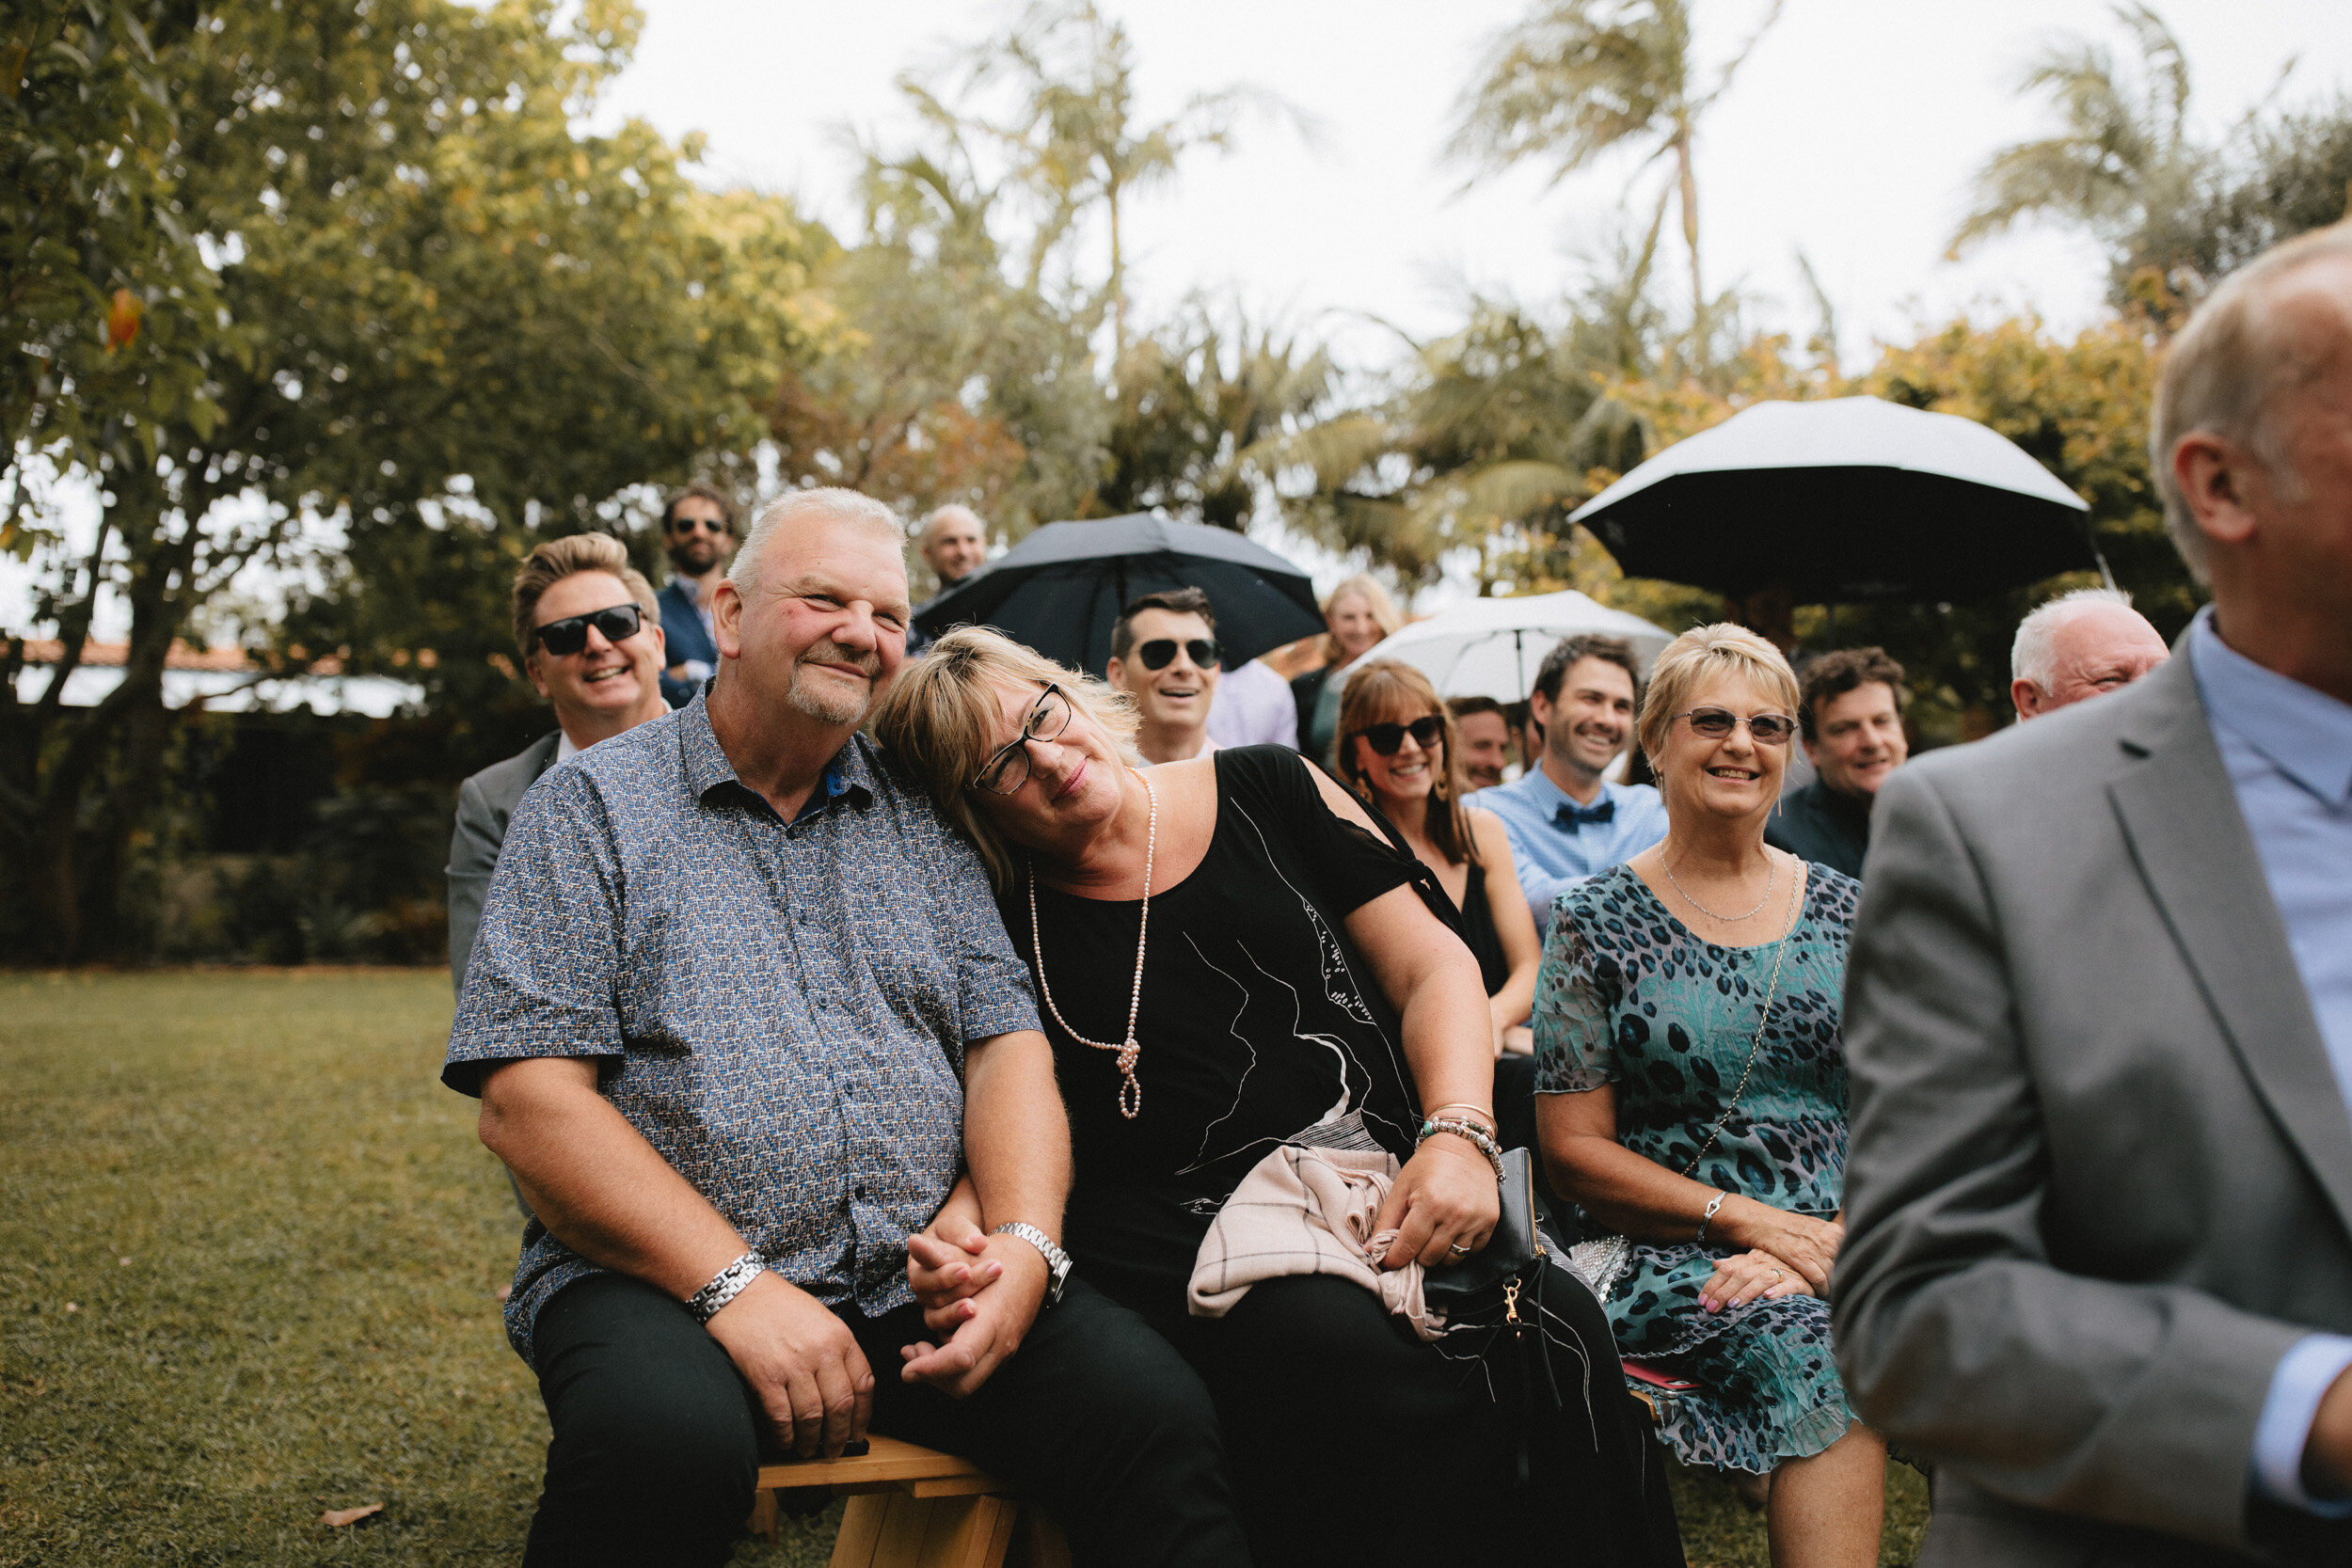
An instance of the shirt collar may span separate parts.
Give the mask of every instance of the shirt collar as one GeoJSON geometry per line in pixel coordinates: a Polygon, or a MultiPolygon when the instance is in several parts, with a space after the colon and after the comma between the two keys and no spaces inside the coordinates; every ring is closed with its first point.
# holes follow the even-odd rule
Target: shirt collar
{"type": "MultiPolygon", "coordinates": [[[[1581,811],[1589,809],[1586,803],[1578,801],[1556,784],[1540,765],[1523,773],[1518,787],[1539,810],[1545,821],[1552,819],[1563,806],[1571,807],[1581,811]]],[[[1589,805],[1594,806],[1617,800],[1617,787],[1605,778],[1600,784],[1600,792],[1589,805]]]]}
{"type": "MultiPolygon", "coordinates": [[[[745,790],[710,725],[707,710],[707,685],[678,712],[683,763],[689,784],[698,799],[707,799],[712,790],[730,784],[745,790]]],[[[829,762],[796,821],[822,812],[845,797],[872,800],[875,794],[873,768],[864,753],[863,737],[853,735],[829,762]]]]}
{"type": "Polygon", "coordinates": [[[2201,702],[2211,721],[2229,730],[2305,790],[2336,807],[2352,801],[2352,705],[2258,664],[2228,646],[2214,629],[2211,605],[2193,620],[2186,645],[2201,702]]]}

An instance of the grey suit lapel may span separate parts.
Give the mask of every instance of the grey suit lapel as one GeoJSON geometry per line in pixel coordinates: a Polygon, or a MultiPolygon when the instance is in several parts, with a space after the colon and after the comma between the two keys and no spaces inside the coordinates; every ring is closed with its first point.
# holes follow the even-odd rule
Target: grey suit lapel
{"type": "Polygon", "coordinates": [[[2136,863],[2244,1069],[2328,1194],[2342,1222],[2352,1230],[2352,1128],[2284,929],[2203,710],[2185,644],[2168,664],[2145,678],[2149,691],[2127,694],[2138,715],[2122,732],[2122,745],[2137,760],[2108,786],[2136,863]]]}

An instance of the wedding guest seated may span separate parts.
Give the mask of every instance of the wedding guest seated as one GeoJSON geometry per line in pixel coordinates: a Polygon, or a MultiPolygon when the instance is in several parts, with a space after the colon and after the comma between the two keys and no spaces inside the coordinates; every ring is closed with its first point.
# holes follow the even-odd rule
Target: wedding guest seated
{"type": "Polygon", "coordinates": [[[2021,721],[2127,687],[2170,657],[2170,650],[2153,626],[2132,607],[2130,594],[2117,589],[2098,588],[2072,591],[2040,606],[2022,620],[2012,645],[2011,700],[2021,721]]]}
{"type": "Polygon", "coordinates": [[[1604,777],[1631,739],[1643,684],[1632,647],[1621,638],[1588,633],[1562,639],[1539,664],[1529,701],[1530,719],[1542,736],[1541,749],[1518,781],[1481,793],[1470,803],[1501,816],[1510,835],[1518,874],[1539,933],[1547,927],[1556,896],[1573,882],[1609,869],[1658,842],[1666,827],[1658,791],[1648,784],[1617,784],[1604,777]]]}
{"type": "MultiPolygon", "coordinates": [[[[1124,697],[984,628],[946,635],[884,700],[875,732],[980,849],[1041,998],[1076,1159],[1065,1235],[1077,1275],[1144,1316],[1198,1368],[1216,1398],[1256,1559],[1263,1563],[1479,1563],[1560,1556],[1571,1536],[1581,1562],[1679,1562],[1667,1498],[1642,1472],[1646,1435],[1616,1381],[1608,1329],[1592,1296],[1576,1283],[1545,1298],[1560,1413],[1520,1428],[1523,1385],[1489,1389],[1479,1356],[1422,1340],[1371,1289],[1331,1274],[1260,1282],[1223,1317],[1190,1316],[1186,1290],[1211,1221],[1243,1178],[1283,1146],[1391,1156],[1402,1163],[1374,1228],[1395,1233],[1380,1267],[1438,1266],[1483,1248],[1499,1216],[1490,1091],[1492,1046],[1476,961],[1423,898],[1443,896],[1421,863],[1382,838],[1359,804],[1294,752],[1263,745],[1140,769],[1132,748],[1137,721],[1124,697]],[[1524,1434],[1538,1469],[1523,1488],[1516,1467],[1524,1434]]],[[[962,1277],[949,1243],[974,1236],[961,1196],[913,1248],[942,1322],[1001,1286],[962,1277]]]]}
{"type": "Polygon", "coordinates": [[[1404,621],[1383,585],[1369,574],[1359,574],[1343,580],[1325,601],[1324,611],[1328,631],[1321,642],[1321,663],[1293,678],[1290,684],[1295,706],[1295,736],[1298,749],[1320,766],[1328,766],[1336,724],[1338,693],[1327,686],[1334,673],[1400,628],[1404,621]]]}
{"type": "Polygon", "coordinates": [[[1763,834],[1796,728],[1797,685],[1778,650],[1747,629],[1718,624],[1684,633],[1661,655],[1641,711],[1640,743],[1656,768],[1668,819],[1663,841],[1567,892],[1555,913],[1539,974],[1534,1017],[1542,1147],[1556,1191],[1576,1200],[1596,1228],[1622,1236],[1621,1267],[1601,1270],[1605,1302],[1625,1355],[1699,1385],[1675,1402],[1661,1434],[1685,1463],[1766,1476],[1774,1564],[1874,1564],[1880,1542],[1885,1446],[1853,1415],[1832,1357],[1826,1290],[1840,1243],[1846,1089],[1839,1007],[1858,884],[1842,874],[1767,847],[1763,834]]]}
{"type": "Polygon", "coordinates": [[[1461,746],[1461,761],[1468,787],[1474,790],[1498,786],[1504,782],[1504,774],[1511,762],[1512,732],[1503,705],[1487,696],[1469,696],[1451,699],[1446,702],[1461,746]]]}
{"type": "Polygon", "coordinates": [[[1335,747],[1343,780],[1380,813],[1438,881],[1460,917],[1460,930],[1480,968],[1497,1048],[1496,1109],[1507,1148],[1533,1144],[1533,1037],[1527,1026],[1541,948],[1513,867],[1507,832],[1493,813],[1467,807],[1455,723],[1424,674],[1408,665],[1382,659],[1357,670],[1343,694],[1335,747]]]}
{"type": "Polygon", "coordinates": [[[1880,787],[1908,757],[1908,742],[1900,714],[1908,700],[1902,667],[1877,646],[1827,653],[1807,664],[1801,686],[1799,718],[1804,752],[1818,771],[1814,781],[1783,795],[1766,826],[1766,844],[1850,877],[1860,877],[1868,842],[1871,808],[1880,787]]]}
{"type": "Polygon", "coordinates": [[[1222,656],[1215,636],[1215,617],[1207,595],[1196,587],[1142,594],[1128,604],[1114,626],[1107,672],[1109,684],[1128,696],[1139,720],[1136,748],[1146,761],[1155,763],[1184,760],[1215,752],[1219,746],[1210,736],[1210,715],[1218,692],[1222,656]]]}
{"type": "Polygon", "coordinates": [[[834,1454],[868,1429],[963,1454],[1051,1510],[1081,1562],[1245,1563],[1211,1402],[1195,1375],[1142,1322],[1068,1272],[1057,1244],[1070,1143],[1025,968],[1007,940],[973,851],[923,799],[894,781],[858,728],[899,668],[909,605],[897,521],[882,504],[842,489],[796,490],[763,513],[712,599],[719,673],[686,704],[554,768],[516,808],[491,887],[442,1072],[448,1086],[482,1099],[481,1138],[514,1172],[532,1210],[505,1316],[510,1342],[535,1371],[553,1433],[526,1564],[722,1563],[747,1516],[762,1449],[834,1454]],[[945,1334],[931,1335],[908,1277],[907,1236],[936,1216],[962,1171],[991,1290],[945,1334]]]}

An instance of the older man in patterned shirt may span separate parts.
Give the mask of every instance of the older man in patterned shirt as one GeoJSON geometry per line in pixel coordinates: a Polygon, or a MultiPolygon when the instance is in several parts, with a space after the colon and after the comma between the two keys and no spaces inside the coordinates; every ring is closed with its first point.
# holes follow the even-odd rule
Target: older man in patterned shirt
{"type": "Polygon", "coordinates": [[[1068,1132],[1025,970],[1005,936],[977,861],[918,793],[897,785],[857,727],[903,658],[908,595],[896,521],[880,504],[844,490],[796,492],[758,519],[714,599],[717,681],[688,705],[549,770],[516,810],[490,890],[444,1069],[446,1084],[482,1098],[481,1136],[511,1169],[533,1209],[506,1314],[510,1340],[536,1370],[554,1433],[527,1562],[720,1562],[747,1513],[762,1442],[831,1453],[872,1427],[971,1456],[1055,1512],[1081,1560],[1183,1563],[1246,1562],[1211,1406],[1191,1371],[1140,1321],[1067,1275],[1057,1237],[1069,1172],[1068,1132]],[[973,1264],[1008,1284],[925,1318],[907,1279],[907,1240],[936,1213],[966,1169],[993,1234],[973,1264]]]}

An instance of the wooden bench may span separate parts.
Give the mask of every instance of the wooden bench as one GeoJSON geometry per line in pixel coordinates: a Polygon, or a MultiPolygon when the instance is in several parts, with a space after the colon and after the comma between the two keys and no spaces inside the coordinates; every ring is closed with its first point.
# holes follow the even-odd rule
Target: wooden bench
{"type": "Polygon", "coordinates": [[[849,1500],[830,1561],[833,1568],[1067,1568],[1071,1559],[1064,1537],[1041,1510],[1020,1505],[999,1482],[967,1460],[902,1441],[874,1434],[864,1453],[834,1459],[793,1460],[763,1465],[758,1471],[751,1529],[772,1542],[777,1535],[777,1491],[819,1488],[849,1500]]]}

